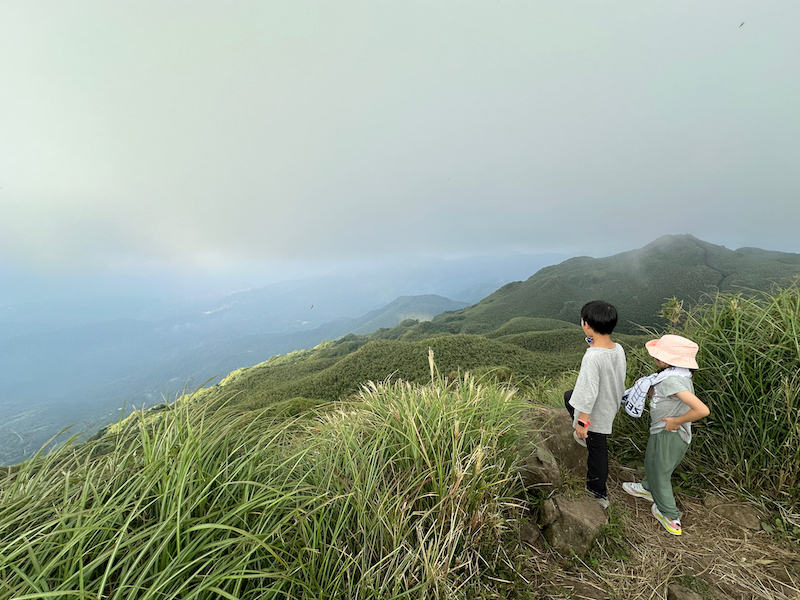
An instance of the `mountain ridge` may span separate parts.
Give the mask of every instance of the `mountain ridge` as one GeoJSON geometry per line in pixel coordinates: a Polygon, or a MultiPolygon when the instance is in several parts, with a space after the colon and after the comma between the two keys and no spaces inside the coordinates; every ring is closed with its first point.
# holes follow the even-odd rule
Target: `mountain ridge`
{"type": "Polygon", "coordinates": [[[309,400],[330,401],[355,390],[367,380],[380,380],[392,376],[420,382],[426,375],[424,348],[437,346],[437,362],[449,373],[462,368],[497,373],[512,381],[529,381],[577,368],[586,345],[578,325],[580,308],[586,301],[603,298],[617,305],[621,319],[614,336],[636,348],[641,347],[646,330],[664,330],[668,322],[659,314],[665,302],[673,297],[686,303],[687,308],[708,294],[733,289],[746,293],[768,292],[773,285],[796,282],[800,273],[800,255],[748,249],[739,252],[704,242],[688,234],[661,237],[644,247],[603,258],[577,257],[541,269],[525,281],[510,282],[479,302],[459,310],[444,312],[426,322],[407,321],[360,336],[349,334],[335,342],[326,342],[311,350],[274,358],[225,380],[225,385],[247,382],[240,400],[252,408],[276,401],[289,401],[293,393],[309,400]],[[323,381],[336,381],[335,394],[323,381]],[[290,370],[298,367],[296,382],[290,370]],[[465,354],[459,346],[471,348],[465,354]],[[259,382],[260,374],[268,377],[259,382]]]}
{"type": "Polygon", "coordinates": [[[602,258],[575,257],[558,264],[542,268],[526,280],[507,284],[474,305],[453,313],[441,314],[433,320],[435,326],[451,323],[456,319],[471,323],[473,331],[490,330],[502,324],[510,315],[558,319],[573,322],[578,322],[580,307],[592,299],[604,299],[616,305],[620,313],[619,332],[631,333],[645,327],[663,326],[665,322],[659,315],[662,304],[672,297],[691,304],[700,300],[703,295],[720,291],[756,290],[765,291],[772,285],[796,281],[800,274],[800,254],[782,253],[751,248],[735,251],[700,240],[688,234],[661,237],[643,247],[602,258]]]}

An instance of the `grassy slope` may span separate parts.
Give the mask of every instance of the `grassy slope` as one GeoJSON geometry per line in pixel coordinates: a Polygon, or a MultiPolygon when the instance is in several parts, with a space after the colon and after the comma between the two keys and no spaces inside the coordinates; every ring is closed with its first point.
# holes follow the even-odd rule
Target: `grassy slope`
{"type": "Polygon", "coordinates": [[[273,363],[269,362],[234,373],[220,384],[219,389],[228,392],[235,391],[239,394],[232,402],[252,408],[264,406],[294,397],[314,398],[324,401],[336,400],[357,390],[359,386],[369,381],[382,381],[389,377],[420,383],[430,379],[427,351],[429,347],[433,349],[438,369],[444,374],[480,370],[485,371],[493,367],[509,369],[518,380],[527,377],[550,377],[564,370],[577,367],[585,344],[578,333],[570,331],[572,339],[563,344],[570,349],[558,356],[547,352],[531,351],[511,343],[468,335],[442,336],[421,341],[379,340],[367,341],[356,350],[338,358],[331,358],[325,355],[336,352],[338,346],[334,344],[298,356],[293,360],[273,363]]]}

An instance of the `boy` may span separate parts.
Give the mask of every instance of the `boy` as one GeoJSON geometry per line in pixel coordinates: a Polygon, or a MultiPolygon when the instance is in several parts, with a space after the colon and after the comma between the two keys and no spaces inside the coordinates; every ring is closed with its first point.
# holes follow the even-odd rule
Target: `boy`
{"type": "Polygon", "coordinates": [[[617,308],[606,302],[597,300],[587,303],[581,310],[581,324],[589,347],[584,354],[575,387],[564,394],[565,405],[573,420],[573,435],[578,443],[587,447],[588,453],[587,462],[586,493],[602,507],[607,509],[609,504],[607,488],[608,466],[608,455],[607,438],[612,432],[612,425],[625,390],[626,359],[623,347],[609,339],[618,321],[617,308]]]}

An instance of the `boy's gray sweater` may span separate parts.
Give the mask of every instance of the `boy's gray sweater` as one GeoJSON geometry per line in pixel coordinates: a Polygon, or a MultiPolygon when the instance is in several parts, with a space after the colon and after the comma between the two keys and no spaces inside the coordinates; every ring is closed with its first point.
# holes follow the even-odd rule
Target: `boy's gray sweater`
{"type": "Polygon", "coordinates": [[[582,360],[579,374],[569,404],[575,408],[575,426],[579,412],[590,414],[590,424],[588,431],[611,435],[614,419],[620,406],[621,399],[625,391],[626,361],[624,350],[618,343],[613,349],[591,347],[587,349],[582,360]]]}

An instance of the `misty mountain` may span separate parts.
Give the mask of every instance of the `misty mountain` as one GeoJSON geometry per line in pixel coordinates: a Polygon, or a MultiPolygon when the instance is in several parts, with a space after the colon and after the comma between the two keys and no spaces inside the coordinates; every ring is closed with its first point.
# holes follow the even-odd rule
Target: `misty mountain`
{"type": "Polygon", "coordinates": [[[408,319],[419,321],[429,321],[439,314],[448,311],[453,311],[467,306],[466,302],[456,302],[440,296],[431,294],[422,296],[402,296],[380,310],[372,311],[360,319],[363,323],[350,331],[358,335],[367,334],[381,328],[389,328],[408,319]]]}
{"type": "Polygon", "coordinates": [[[390,327],[406,319],[428,320],[441,311],[461,309],[483,289],[493,290],[514,278],[525,277],[548,262],[553,254],[449,260],[424,258],[360,269],[345,269],[326,275],[276,283],[258,289],[178,301],[149,298],[102,298],[20,304],[0,307],[0,447],[16,461],[37,448],[63,427],[77,422],[76,430],[94,430],[119,416],[121,406],[153,405],[189,386],[190,390],[234,370],[259,363],[274,355],[314,346],[323,341],[355,331],[366,333],[380,327],[390,327]],[[463,299],[455,302],[435,293],[441,290],[463,299]],[[29,431],[31,422],[36,424],[35,433],[29,431]]]}
{"type": "Polygon", "coordinates": [[[194,312],[182,315],[187,325],[220,334],[232,331],[254,333],[281,333],[313,329],[341,317],[357,319],[369,311],[377,310],[401,296],[437,295],[468,304],[474,303],[510,281],[528,277],[542,267],[565,258],[558,255],[520,255],[501,257],[478,257],[450,260],[431,257],[410,258],[367,268],[342,268],[330,274],[293,281],[284,281],[259,288],[225,295],[212,302],[196,303],[194,312]]]}
{"type": "Polygon", "coordinates": [[[459,310],[441,313],[429,322],[403,321],[394,327],[363,335],[349,335],[309,351],[280,357],[230,374],[219,385],[200,391],[199,398],[230,398],[230,403],[248,409],[291,411],[335,400],[353,392],[368,381],[381,381],[390,376],[420,383],[430,380],[427,349],[433,349],[438,370],[453,377],[466,370],[479,375],[487,374],[520,384],[550,377],[578,368],[586,346],[579,324],[579,309],[588,299],[606,298],[616,304],[622,317],[614,338],[630,348],[641,348],[649,337],[637,325],[656,327],[665,324],[658,314],[664,301],[676,296],[688,306],[719,290],[748,295],[771,290],[772,286],[796,284],[800,270],[800,255],[771,252],[750,248],[733,251],[685,236],[666,236],[640,249],[602,259],[576,258],[541,270],[525,281],[506,285],[478,303],[459,310]]]}
{"type": "Polygon", "coordinates": [[[755,290],[767,291],[774,284],[786,285],[797,281],[800,276],[800,254],[776,252],[750,248],[732,250],[702,241],[690,235],[663,236],[642,248],[603,258],[578,257],[541,269],[525,281],[509,283],[479,302],[456,313],[437,316],[430,325],[433,330],[481,332],[495,329],[515,317],[533,317],[558,319],[574,323],[579,322],[580,307],[590,300],[603,299],[612,303],[618,308],[620,316],[617,332],[628,333],[640,332],[640,326],[661,326],[666,324],[659,314],[664,301],[674,297],[691,305],[702,299],[703,295],[724,291],[750,293],[755,290]]]}

